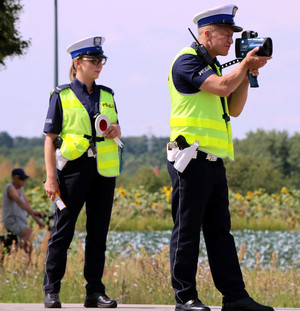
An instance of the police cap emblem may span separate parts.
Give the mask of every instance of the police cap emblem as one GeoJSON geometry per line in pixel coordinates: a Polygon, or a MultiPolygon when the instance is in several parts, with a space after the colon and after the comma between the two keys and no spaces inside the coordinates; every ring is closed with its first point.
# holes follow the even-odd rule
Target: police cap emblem
{"type": "Polygon", "coordinates": [[[99,47],[101,46],[101,42],[102,40],[101,39],[103,38],[99,37],[94,37],[94,46],[99,47]]]}

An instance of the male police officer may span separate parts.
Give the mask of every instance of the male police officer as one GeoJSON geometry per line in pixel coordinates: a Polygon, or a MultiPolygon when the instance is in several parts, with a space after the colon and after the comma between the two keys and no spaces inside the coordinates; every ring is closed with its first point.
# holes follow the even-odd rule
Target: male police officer
{"type": "MultiPolygon", "coordinates": [[[[172,198],[172,213],[174,224],[170,246],[171,280],[175,292],[176,310],[195,310],[210,311],[209,307],[205,306],[198,298],[195,279],[199,250],[200,230],[202,229],[206,245],[209,262],[215,286],[223,294],[223,304],[222,311],[273,311],[272,307],[261,305],[250,298],[245,288],[236,252],[234,240],[230,232],[230,216],[228,208],[228,190],[225,170],[222,159],[227,157],[233,160],[233,148],[229,115],[236,117],[241,113],[245,104],[249,85],[248,72],[258,76],[258,69],[264,66],[271,57],[260,57],[255,54],[258,48],[252,50],[236,68],[222,77],[216,55],[226,56],[233,41],[232,37],[234,32],[242,31],[241,27],[235,25],[234,18],[237,7],[233,5],[227,5],[196,14],[193,21],[198,25],[198,41],[203,45],[201,51],[197,51],[197,46],[194,42],[191,47],[184,47],[176,56],[169,73],[169,89],[172,105],[170,122],[171,130],[171,141],[177,141],[180,148],[185,148],[185,144],[180,143],[179,138],[184,139],[190,146],[196,141],[200,145],[185,170],[176,170],[178,157],[175,156],[175,163],[171,160],[167,164],[173,187],[172,198]]],[[[177,149],[176,144],[172,143],[172,148],[177,149]]]]}

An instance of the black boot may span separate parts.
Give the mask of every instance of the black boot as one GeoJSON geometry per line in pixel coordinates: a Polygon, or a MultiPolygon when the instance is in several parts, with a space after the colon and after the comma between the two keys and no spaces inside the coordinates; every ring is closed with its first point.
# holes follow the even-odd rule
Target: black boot
{"type": "Polygon", "coordinates": [[[190,300],[187,302],[183,304],[181,303],[177,303],[175,309],[175,311],[188,311],[192,310],[199,311],[210,311],[210,308],[204,305],[199,299],[194,299],[196,300],[190,300]]]}
{"type": "Polygon", "coordinates": [[[84,307],[89,308],[115,308],[117,307],[117,303],[116,301],[109,298],[106,294],[98,293],[93,293],[95,294],[87,295],[84,303],[84,307]]]}
{"type": "Polygon", "coordinates": [[[61,308],[61,303],[59,298],[59,294],[57,293],[48,293],[50,294],[45,294],[44,303],[45,308],[61,308]]]}
{"type": "Polygon", "coordinates": [[[274,311],[274,309],[272,307],[260,304],[253,300],[252,298],[248,297],[236,301],[227,303],[223,303],[222,310],[220,311],[274,311]]]}

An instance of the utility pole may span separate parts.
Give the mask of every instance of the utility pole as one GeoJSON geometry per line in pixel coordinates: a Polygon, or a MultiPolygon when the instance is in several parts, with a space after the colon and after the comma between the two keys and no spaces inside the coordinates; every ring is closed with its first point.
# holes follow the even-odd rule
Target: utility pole
{"type": "Polygon", "coordinates": [[[150,126],[149,129],[147,137],[147,148],[148,152],[151,152],[152,150],[153,144],[152,137],[153,139],[152,129],[150,126]]]}
{"type": "Polygon", "coordinates": [[[54,85],[54,89],[58,84],[58,30],[57,13],[57,0],[54,0],[54,7],[55,21],[54,25],[55,27],[54,34],[55,38],[54,39],[55,43],[54,48],[54,85]]]}

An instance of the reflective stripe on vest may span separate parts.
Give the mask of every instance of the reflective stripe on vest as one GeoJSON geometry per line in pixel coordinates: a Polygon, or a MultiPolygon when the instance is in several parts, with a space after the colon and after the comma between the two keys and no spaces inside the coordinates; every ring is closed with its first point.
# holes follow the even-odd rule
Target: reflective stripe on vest
{"type": "MultiPolygon", "coordinates": [[[[66,88],[59,93],[63,110],[63,122],[61,136],[63,140],[61,148],[62,155],[69,160],[74,160],[80,157],[89,147],[89,140],[83,137],[85,134],[90,136],[92,135],[91,124],[88,113],[84,107],[70,88],[66,88]]],[[[99,174],[108,177],[119,176],[119,162],[118,147],[113,139],[104,138],[105,141],[97,142],[97,165],[99,174]]],[[[102,113],[107,115],[111,124],[117,122],[117,117],[112,94],[101,89],[100,92],[100,105],[99,109],[102,113]]]]}
{"type": "MultiPolygon", "coordinates": [[[[224,113],[220,97],[216,95],[202,91],[200,91],[194,94],[183,94],[178,92],[175,87],[172,78],[172,70],[174,63],[178,57],[184,54],[191,54],[196,55],[194,48],[186,47],[178,53],[174,60],[169,73],[169,91],[171,99],[171,110],[170,125],[171,131],[170,140],[173,141],[180,135],[184,136],[190,145],[196,140],[200,141],[199,149],[210,154],[223,158],[228,157],[233,160],[234,158],[231,126],[229,121],[225,122],[223,118],[224,113]]],[[[229,116],[227,101],[225,97],[225,111],[229,116]]],[[[218,67],[216,65],[217,73],[220,77],[221,74],[218,67]]]]}
{"type": "MultiPolygon", "coordinates": [[[[120,166],[118,150],[118,146],[113,139],[108,138],[104,138],[104,141],[100,142],[97,142],[97,154],[98,162],[97,160],[98,172],[102,175],[108,177],[112,177],[120,175],[120,166]]],[[[117,116],[115,108],[112,94],[106,91],[101,90],[100,97],[100,107],[99,109],[100,113],[106,115],[109,119],[110,123],[113,124],[117,122],[117,116]]]]}

